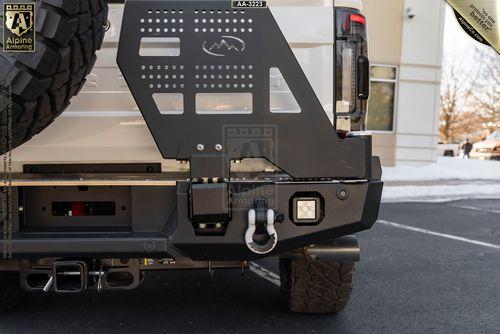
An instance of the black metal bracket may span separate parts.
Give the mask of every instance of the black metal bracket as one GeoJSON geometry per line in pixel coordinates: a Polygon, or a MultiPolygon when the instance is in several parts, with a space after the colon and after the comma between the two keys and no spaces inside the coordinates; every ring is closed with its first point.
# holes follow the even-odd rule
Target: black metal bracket
{"type": "MultiPolygon", "coordinates": [[[[192,161],[191,168],[198,169],[193,160],[206,154],[221,154],[228,167],[230,159],[255,158],[264,158],[270,161],[295,178],[369,179],[371,168],[371,141],[365,137],[339,138],[272,14],[269,9],[233,9],[228,0],[201,1],[128,0],[125,7],[117,61],[163,157],[192,161]],[[196,112],[197,95],[205,93],[228,94],[235,93],[250,93],[252,97],[252,112],[241,114],[201,114],[196,112]],[[276,67],[280,70],[301,109],[300,113],[272,113],[270,105],[270,69],[276,67]],[[145,38],[174,38],[173,49],[178,48],[178,56],[140,56],[141,41],[145,38]],[[152,95],[159,93],[182,94],[182,110],[177,114],[162,114],[152,95]]],[[[225,177],[229,170],[219,172],[215,175],[202,170],[203,177],[225,177]]]]}

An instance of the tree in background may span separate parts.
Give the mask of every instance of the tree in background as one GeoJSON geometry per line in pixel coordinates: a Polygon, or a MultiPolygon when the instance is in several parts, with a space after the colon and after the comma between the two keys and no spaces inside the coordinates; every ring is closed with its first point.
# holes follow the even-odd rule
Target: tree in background
{"type": "Polygon", "coordinates": [[[475,141],[480,140],[500,127],[500,57],[493,49],[483,47],[474,49],[473,61],[466,59],[460,59],[456,56],[445,58],[443,69],[441,96],[440,133],[442,140],[449,143],[461,141],[468,137],[475,141]]]}
{"type": "MultiPolygon", "coordinates": [[[[465,60],[454,57],[447,57],[444,62],[442,78],[441,93],[440,130],[441,139],[445,142],[452,143],[456,141],[466,126],[467,128],[470,122],[464,117],[469,105],[470,101],[473,96],[475,86],[479,76],[479,71],[467,66],[465,60]]],[[[469,117],[474,115],[471,113],[467,113],[469,117]]]]}
{"type": "Polygon", "coordinates": [[[478,52],[482,63],[482,70],[480,74],[477,87],[474,91],[473,102],[477,107],[477,110],[480,115],[482,121],[481,126],[484,134],[488,135],[496,130],[500,129],[500,56],[492,49],[485,49],[478,52]]]}

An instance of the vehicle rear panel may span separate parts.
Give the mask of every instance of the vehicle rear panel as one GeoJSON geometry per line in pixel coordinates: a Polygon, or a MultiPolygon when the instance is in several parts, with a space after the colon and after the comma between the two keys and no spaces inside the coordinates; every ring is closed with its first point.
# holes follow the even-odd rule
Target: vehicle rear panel
{"type": "MultiPolygon", "coordinates": [[[[162,158],[120,71],[116,63],[116,56],[123,12],[123,4],[111,4],[109,18],[111,26],[106,35],[104,44],[92,73],[88,76],[86,85],[67,110],[47,129],[30,141],[14,151],[12,164],[14,171],[21,172],[23,164],[72,163],[119,163],[142,162],[161,162],[164,170],[180,170],[187,168],[173,161],[167,161],[162,158]]],[[[322,1],[293,1],[276,0],[269,1],[272,12],[319,99],[330,119],[333,123],[332,101],[333,97],[333,7],[322,1]]]]}

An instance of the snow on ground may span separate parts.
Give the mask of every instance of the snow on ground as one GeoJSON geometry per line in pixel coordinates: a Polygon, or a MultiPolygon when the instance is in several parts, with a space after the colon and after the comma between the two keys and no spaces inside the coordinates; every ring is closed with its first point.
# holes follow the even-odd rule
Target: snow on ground
{"type": "Polygon", "coordinates": [[[383,181],[421,181],[444,180],[500,180],[500,161],[490,161],[466,159],[460,159],[445,157],[439,157],[437,163],[421,166],[409,166],[383,167],[383,181]]]}
{"type": "Polygon", "coordinates": [[[479,184],[447,185],[425,186],[417,186],[413,185],[403,186],[385,186],[382,197],[382,201],[387,203],[402,202],[445,202],[465,199],[494,198],[500,198],[500,183],[495,182],[494,184],[485,183],[479,184]]]}
{"type": "Polygon", "coordinates": [[[383,168],[383,180],[387,182],[384,188],[382,202],[443,202],[463,199],[484,198],[500,198],[500,161],[492,161],[468,160],[441,157],[436,163],[423,166],[407,166],[387,167],[383,168]],[[439,185],[428,181],[437,181],[439,185]],[[397,185],[391,185],[391,183],[397,182],[397,185]]]}

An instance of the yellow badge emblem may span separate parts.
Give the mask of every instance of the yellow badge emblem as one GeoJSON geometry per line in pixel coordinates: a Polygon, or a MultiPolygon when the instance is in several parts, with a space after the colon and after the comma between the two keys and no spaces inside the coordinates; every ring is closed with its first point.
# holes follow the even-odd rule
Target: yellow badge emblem
{"type": "Polygon", "coordinates": [[[15,3],[10,4],[4,4],[4,37],[3,41],[4,43],[3,47],[5,52],[31,52],[35,51],[35,7],[33,3],[29,4],[15,3]]]}

